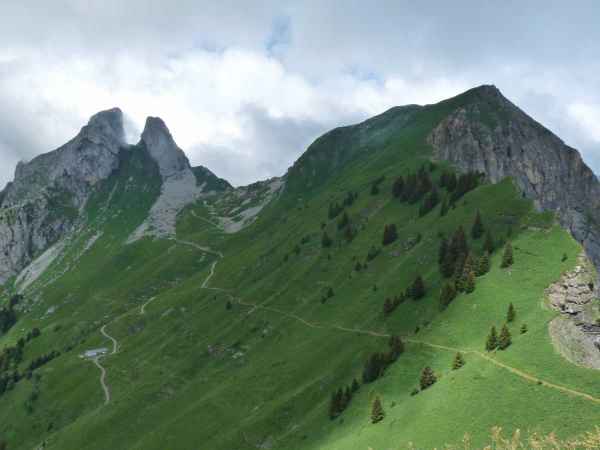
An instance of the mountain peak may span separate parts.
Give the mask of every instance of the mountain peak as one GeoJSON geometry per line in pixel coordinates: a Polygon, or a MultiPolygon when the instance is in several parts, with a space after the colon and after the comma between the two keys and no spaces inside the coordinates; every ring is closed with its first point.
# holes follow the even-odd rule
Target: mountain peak
{"type": "Polygon", "coordinates": [[[125,144],[125,134],[123,122],[123,112],[118,108],[113,108],[107,110],[101,111],[93,115],[86,126],[82,128],[82,134],[91,141],[98,144],[103,143],[110,143],[109,147],[118,147],[125,144]]]}
{"type": "Polygon", "coordinates": [[[164,121],[158,117],[147,117],[145,126],[141,136],[141,140],[150,154],[157,163],[159,167],[161,175],[165,178],[190,168],[189,162],[183,151],[178,147],[164,121]]]}

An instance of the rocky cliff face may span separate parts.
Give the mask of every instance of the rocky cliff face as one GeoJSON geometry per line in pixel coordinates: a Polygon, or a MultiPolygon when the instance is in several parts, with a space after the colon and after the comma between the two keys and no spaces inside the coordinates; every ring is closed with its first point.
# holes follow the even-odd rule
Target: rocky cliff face
{"type": "Polygon", "coordinates": [[[463,94],[468,100],[440,123],[428,137],[428,142],[434,147],[434,158],[448,161],[463,171],[481,171],[492,183],[511,176],[523,195],[533,200],[538,209],[556,211],[561,223],[584,247],[596,266],[600,268],[600,185],[595,175],[585,164],[576,150],[567,146],[557,137],[510,102],[493,86],[482,86],[463,94]]]}
{"type": "Polygon", "coordinates": [[[67,233],[75,224],[79,213],[96,184],[101,180],[109,176],[119,163],[119,150],[125,144],[122,113],[119,109],[112,109],[95,114],[75,138],[55,151],[37,157],[28,163],[19,163],[16,169],[14,181],[7,186],[1,198],[0,209],[0,283],[16,274],[36,256],[67,233]]]}

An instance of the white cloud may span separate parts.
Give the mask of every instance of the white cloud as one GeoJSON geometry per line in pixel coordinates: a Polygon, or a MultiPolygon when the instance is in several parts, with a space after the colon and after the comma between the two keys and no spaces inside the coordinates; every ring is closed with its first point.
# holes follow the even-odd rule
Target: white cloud
{"type": "Polygon", "coordinates": [[[194,164],[203,164],[238,184],[269,176],[280,175],[312,139],[329,128],[366,118],[397,104],[432,103],[483,83],[495,83],[508,97],[573,145],[580,146],[587,161],[598,161],[600,86],[598,61],[600,32],[592,19],[599,8],[594,2],[576,9],[546,4],[542,14],[536,5],[522,5],[517,18],[509,5],[484,5],[458,1],[448,8],[432,3],[382,2],[375,7],[362,2],[255,2],[250,6],[226,0],[211,4],[190,0],[176,2],[107,0],[86,2],[59,0],[51,5],[31,0],[4,5],[0,23],[0,163],[0,184],[9,180],[16,160],[50,150],[67,141],[97,111],[119,105],[127,115],[129,139],[136,141],[147,115],[161,115],[194,164]]]}

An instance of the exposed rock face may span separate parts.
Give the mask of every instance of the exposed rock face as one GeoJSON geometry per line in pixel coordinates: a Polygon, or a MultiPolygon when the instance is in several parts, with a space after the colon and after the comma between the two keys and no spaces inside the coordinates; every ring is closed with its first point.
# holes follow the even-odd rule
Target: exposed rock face
{"type": "Polygon", "coordinates": [[[578,257],[577,264],[573,270],[563,274],[560,280],[550,286],[546,291],[549,300],[552,307],[558,311],[564,313],[577,319],[578,322],[591,322],[591,320],[586,320],[587,306],[595,300],[594,289],[596,283],[597,275],[594,269],[586,258],[584,254],[578,257]]]}
{"type": "Polygon", "coordinates": [[[556,211],[561,223],[584,247],[596,266],[600,268],[600,227],[594,223],[600,223],[600,185],[596,177],[583,161],[577,151],[567,146],[557,137],[510,102],[493,86],[484,86],[468,91],[469,101],[453,112],[436,127],[427,139],[433,147],[435,158],[449,161],[461,170],[482,172],[492,182],[497,182],[506,177],[512,177],[523,195],[533,200],[538,209],[556,211]]]}
{"type": "Polygon", "coordinates": [[[145,146],[150,155],[158,164],[162,180],[161,194],[151,209],[148,217],[134,232],[129,238],[127,242],[132,243],[145,236],[168,238],[175,234],[176,220],[177,215],[186,205],[195,201],[203,190],[203,185],[198,186],[197,181],[187,158],[182,150],[177,146],[164,122],[160,118],[148,117],[142,134],[140,144],[145,146]]]}
{"type": "Polygon", "coordinates": [[[0,283],[15,275],[38,254],[60,239],[70,230],[77,219],[80,208],[84,205],[96,184],[107,177],[119,166],[119,150],[124,144],[124,133],[122,115],[120,109],[112,109],[95,114],[75,138],[63,146],[54,151],[37,157],[28,163],[19,163],[16,169],[14,181],[7,186],[0,199],[0,283]]]}

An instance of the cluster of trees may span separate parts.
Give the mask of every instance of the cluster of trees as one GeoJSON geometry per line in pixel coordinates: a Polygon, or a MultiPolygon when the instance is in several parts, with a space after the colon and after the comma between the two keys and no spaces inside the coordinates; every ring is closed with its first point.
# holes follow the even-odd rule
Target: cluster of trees
{"type": "Polygon", "coordinates": [[[485,347],[487,351],[492,351],[496,349],[504,350],[510,346],[512,342],[510,331],[505,323],[502,328],[499,337],[495,326],[492,326],[489,334],[487,338],[485,347]]]}
{"type": "Polygon", "coordinates": [[[451,279],[444,284],[440,293],[440,308],[444,309],[449,305],[459,292],[472,293],[476,288],[476,277],[484,275],[490,270],[490,254],[494,247],[493,237],[489,231],[486,232],[479,211],[477,212],[471,228],[471,235],[473,239],[479,239],[486,233],[483,256],[477,257],[470,251],[465,232],[462,226],[457,229],[449,240],[445,237],[441,239],[438,255],[438,265],[442,276],[451,279]]]}
{"type": "Polygon", "coordinates": [[[457,178],[455,173],[449,171],[443,173],[440,177],[439,186],[446,189],[449,194],[449,200],[450,204],[453,204],[468,192],[476,188],[479,184],[483,174],[476,172],[469,172],[462,174],[457,178]]]}
{"type": "Polygon", "coordinates": [[[60,351],[54,350],[46,354],[40,356],[36,358],[31,361],[27,368],[27,372],[32,372],[36,369],[46,364],[52,360],[60,355],[60,351]]]}
{"type": "Polygon", "coordinates": [[[430,176],[424,165],[422,165],[416,173],[411,173],[406,176],[406,179],[400,176],[394,181],[392,188],[392,194],[401,201],[413,204],[422,199],[426,194],[430,192],[433,186],[430,176]]]}
{"type": "Polygon", "coordinates": [[[331,420],[335,419],[337,417],[347,408],[351,401],[354,393],[355,393],[359,390],[360,386],[357,380],[355,378],[352,383],[344,388],[340,388],[334,392],[331,397],[329,412],[329,416],[331,420]]]}
{"type": "Polygon", "coordinates": [[[391,336],[388,344],[389,348],[388,352],[376,353],[371,354],[365,363],[363,370],[362,377],[363,383],[370,383],[382,376],[388,366],[397,360],[400,355],[404,352],[404,344],[399,336],[391,336]]]}
{"type": "Polygon", "coordinates": [[[398,306],[406,300],[406,293],[402,293],[399,295],[395,296],[392,298],[386,298],[383,305],[383,312],[385,317],[386,317],[392,314],[398,306]]]}
{"type": "Polygon", "coordinates": [[[0,309],[0,333],[4,334],[16,323],[17,317],[15,307],[23,298],[21,295],[14,295],[9,301],[9,305],[0,309]]]}

